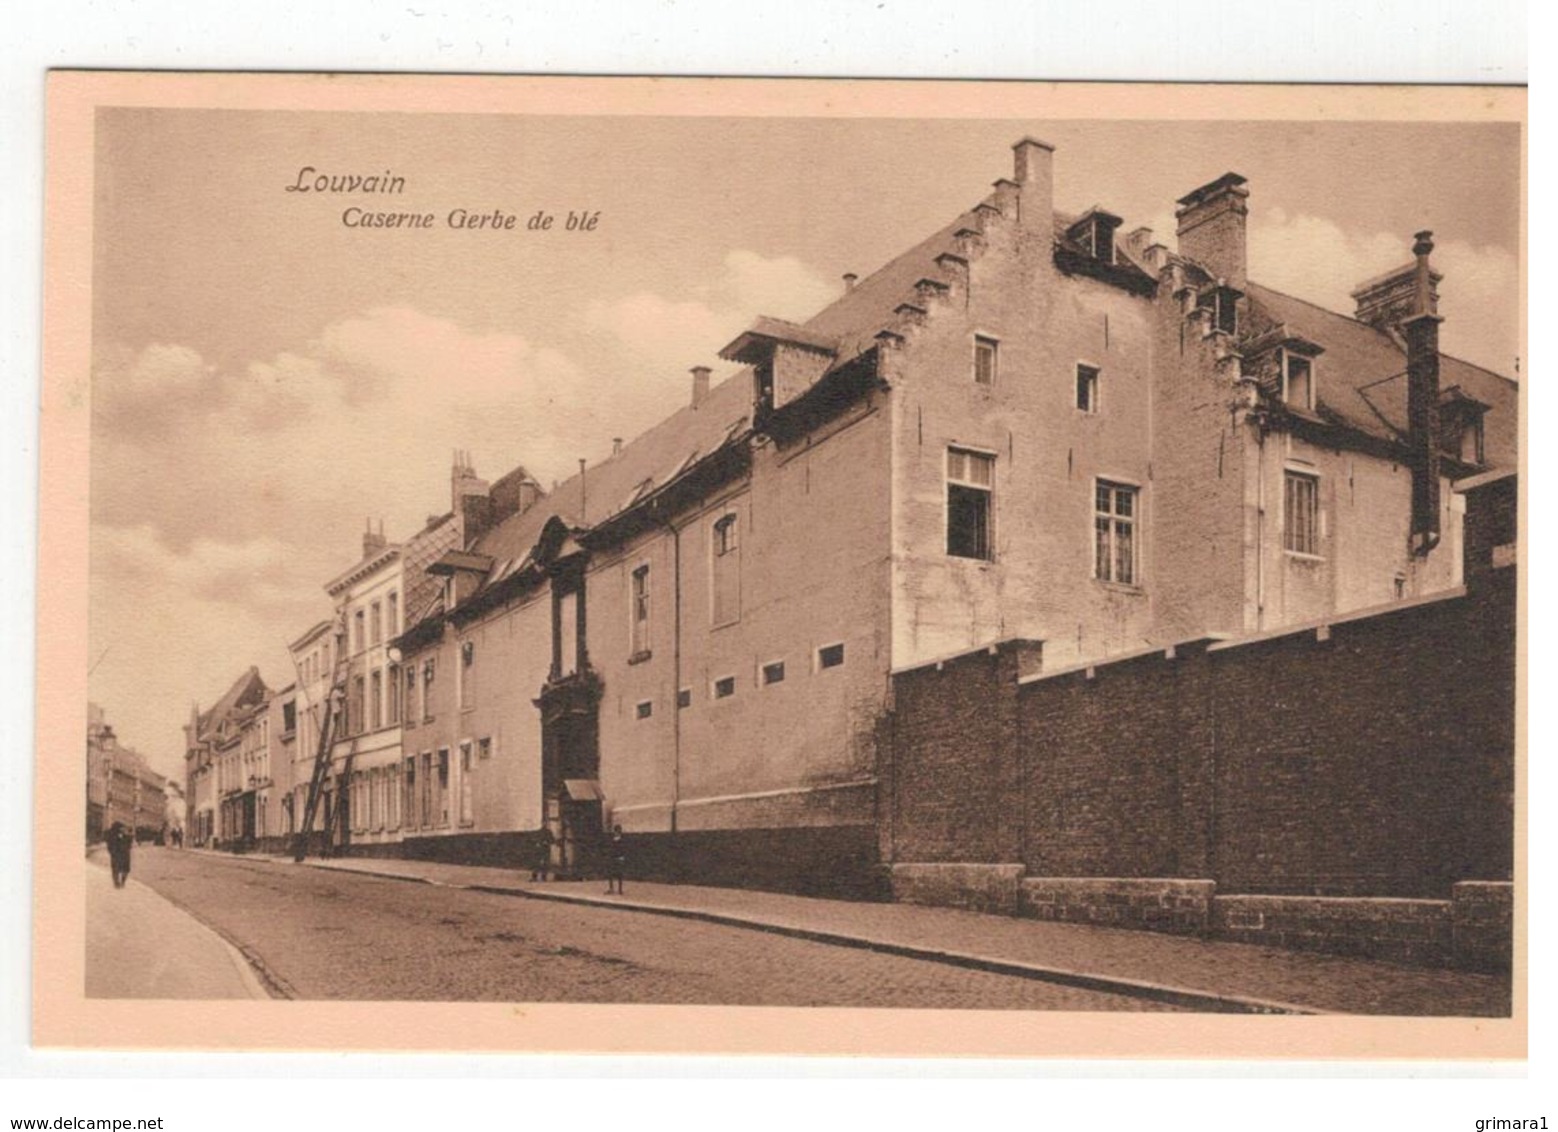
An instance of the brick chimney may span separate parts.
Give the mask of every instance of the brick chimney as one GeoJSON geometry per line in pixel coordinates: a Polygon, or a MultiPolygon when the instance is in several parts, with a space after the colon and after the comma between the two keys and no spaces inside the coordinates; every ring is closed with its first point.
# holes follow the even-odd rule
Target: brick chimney
{"type": "Polygon", "coordinates": [[[1205,268],[1216,279],[1222,279],[1235,290],[1245,291],[1247,279],[1247,199],[1246,178],[1236,173],[1230,172],[1178,199],[1176,214],[1179,253],[1205,268]]]}
{"type": "MultiPolygon", "coordinates": [[[[1365,281],[1352,291],[1357,319],[1398,338],[1404,347],[1404,323],[1417,312],[1417,262],[1412,262],[1365,281]]],[[[1439,272],[1429,271],[1429,302],[1436,307],[1438,283],[1443,279],[1439,272]]]]}
{"type": "Polygon", "coordinates": [[[1400,324],[1407,354],[1408,430],[1412,476],[1411,543],[1414,554],[1425,555],[1439,542],[1439,446],[1440,442],[1439,411],[1440,362],[1439,357],[1437,299],[1429,257],[1433,249],[1432,232],[1424,230],[1415,234],[1412,298],[1411,310],[1400,324]]]}
{"type": "Polygon", "coordinates": [[[708,397],[710,386],[711,368],[706,366],[697,366],[690,369],[693,379],[692,388],[691,405],[696,408],[708,397]]]}
{"type": "Polygon", "coordinates": [[[1053,163],[1054,145],[1031,137],[1025,137],[1014,144],[1014,180],[1018,187],[1019,220],[1023,230],[1048,237],[1053,227],[1053,163]]]}
{"type": "Polygon", "coordinates": [[[469,452],[455,451],[451,474],[451,509],[461,524],[462,537],[467,547],[490,526],[492,510],[489,484],[477,476],[469,452]]]}
{"type": "Polygon", "coordinates": [[[362,542],[363,558],[369,558],[383,550],[387,545],[387,541],[383,532],[382,519],[376,531],[371,517],[367,522],[367,528],[363,536],[362,542]]]}

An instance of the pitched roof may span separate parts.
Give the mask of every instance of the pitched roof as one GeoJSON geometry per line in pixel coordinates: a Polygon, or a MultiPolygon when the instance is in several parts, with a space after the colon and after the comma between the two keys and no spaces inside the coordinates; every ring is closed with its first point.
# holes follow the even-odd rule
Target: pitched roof
{"type": "Polygon", "coordinates": [[[206,712],[201,714],[198,719],[197,738],[203,738],[224,720],[238,716],[245,710],[262,701],[268,692],[256,666],[250,666],[229,688],[225,694],[206,712]]]}
{"type": "MultiPolygon", "coordinates": [[[[1290,332],[1325,347],[1315,391],[1322,407],[1347,425],[1377,439],[1399,441],[1407,435],[1405,351],[1391,335],[1368,324],[1250,281],[1246,289],[1257,321],[1285,325],[1290,332]]],[[[1485,419],[1484,446],[1488,465],[1513,466],[1518,462],[1518,384],[1494,372],[1441,353],[1440,382],[1442,390],[1458,386],[1464,394],[1490,407],[1485,419]]]]}
{"type": "MultiPolygon", "coordinates": [[[[740,437],[751,420],[752,398],[751,371],[744,369],[713,387],[697,406],[686,405],[623,447],[622,451],[566,480],[527,510],[506,519],[477,539],[472,551],[492,559],[489,582],[508,576],[534,547],[545,524],[555,516],[572,529],[585,529],[621,512],[644,495],[670,482],[694,463],[740,437]]],[[[442,612],[441,598],[435,598],[421,616],[442,612]]]]}

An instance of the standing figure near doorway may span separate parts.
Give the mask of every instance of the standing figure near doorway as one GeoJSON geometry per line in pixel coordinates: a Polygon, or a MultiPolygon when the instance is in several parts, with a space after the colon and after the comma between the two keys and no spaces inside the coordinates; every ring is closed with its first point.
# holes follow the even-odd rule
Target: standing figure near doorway
{"type": "Polygon", "coordinates": [[[554,836],[550,828],[543,824],[532,849],[532,867],[530,879],[534,881],[547,881],[550,869],[554,840],[554,836]]]}
{"type": "Polygon", "coordinates": [[[620,823],[613,826],[608,845],[608,883],[607,894],[623,894],[623,880],[626,859],[625,842],[620,823]]]}

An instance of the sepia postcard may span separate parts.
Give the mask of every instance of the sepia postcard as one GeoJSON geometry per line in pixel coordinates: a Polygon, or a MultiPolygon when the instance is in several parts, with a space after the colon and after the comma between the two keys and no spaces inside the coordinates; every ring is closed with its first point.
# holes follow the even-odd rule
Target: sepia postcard
{"type": "Polygon", "coordinates": [[[1523,89],[56,72],[49,84],[33,1040],[86,1047],[1243,1058],[1520,1058],[1526,1053],[1523,539],[1526,96],[1523,89]]]}

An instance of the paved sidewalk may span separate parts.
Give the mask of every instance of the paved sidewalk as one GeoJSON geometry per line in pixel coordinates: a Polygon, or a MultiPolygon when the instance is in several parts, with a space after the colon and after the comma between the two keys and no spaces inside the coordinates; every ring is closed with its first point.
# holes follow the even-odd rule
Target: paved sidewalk
{"type": "Polygon", "coordinates": [[[86,944],[85,993],[88,998],[141,999],[266,999],[269,995],[237,950],[206,926],[134,878],[133,859],[131,877],[124,887],[115,890],[104,853],[95,850],[86,863],[86,944]]]}
{"type": "Polygon", "coordinates": [[[917,905],[837,901],[749,890],[636,882],[628,896],[606,896],[601,882],[530,882],[520,871],[394,859],[309,859],[305,865],[642,913],[678,916],[1120,993],[1127,993],[1204,1010],[1330,1012],[1423,1016],[1507,1016],[1510,1011],[1510,982],[1503,978],[1138,931],[1055,923],[917,905]]]}

